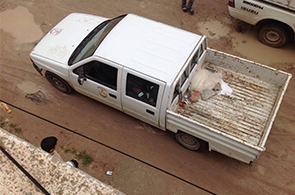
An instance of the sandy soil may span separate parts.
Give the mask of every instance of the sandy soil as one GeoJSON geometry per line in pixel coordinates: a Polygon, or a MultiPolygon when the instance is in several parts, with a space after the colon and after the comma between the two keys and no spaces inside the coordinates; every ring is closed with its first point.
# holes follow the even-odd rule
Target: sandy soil
{"type": "Polygon", "coordinates": [[[291,42],[281,49],[275,49],[262,45],[256,38],[257,29],[235,20],[230,17],[227,11],[227,0],[213,0],[209,3],[205,0],[196,1],[194,6],[197,13],[193,16],[182,12],[180,8],[180,0],[172,1],[140,0],[136,1],[126,0],[117,1],[113,0],[87,1],[70,0],[66,1],[53,0],[37,1],[3,0],[0,4],[0,36],[1,40],[0,57],[0,99],[16,107],[10,106],[12,113],[8,114],[0,109],[0,120],[4,128],[37,146],[44,137],[51,135],[58,137],[59,143],[57,150],[65,160],[73,159],[74,154],[66,151],[71,150],[78,152],[84,151],[94,159],[90,166],[79,166],[82,170],[127,194],[208,194],[202,188],[218,194],[290,194],[295,192],[295,177],[292,171],[295,165],[295,147],[294,143],[295,131],[295,107],[293,103],[295,95],[295,80],[291,80],[272,129],[267,145],[267,151],[262,154],[257,162],[251,167],[215,152],[207,152],[197,153],[186,150],[177,144],[172,133],[157,130],[137,120],[111,108],[77,93],[70,95],[63,94],[54,89],[46,80],[38,74],[31,64],[29,54],[38,40],[63,18],[71,12],[80,12],[99,15],[106,17],[113,17],[126,13],[134,13],[193,32],[207,35],[209,47],[256,61],[294,74],[295,70],[295,44],[291,42]],[[38,91],[42,92],[38,102],[33,101],[25,96],[38,91]],[[242,25],[245,32],[239,33],[235,31],[236,25],[242,25]],[[114,171],[112,176],[105,175],[107,170],[114,171]],[[7,118],[9,122],[4,122],[7,118]]]}

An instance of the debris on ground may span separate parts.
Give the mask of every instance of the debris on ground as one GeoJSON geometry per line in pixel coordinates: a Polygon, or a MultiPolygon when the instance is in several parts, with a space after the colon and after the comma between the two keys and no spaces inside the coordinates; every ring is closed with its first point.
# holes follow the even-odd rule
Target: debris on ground
{"type": "Polygon", "coordinates": [[[26,98],[30,99],[35,102],[40,103],[47,103],[48,100],[47,99],[45,95],[42,91],[39,90],[38,92],[29,94],[26,95],[26,98]]]}
{"type": "Polygon", "coordinates": [[[0,102],[0,108],[4,109],[7,113],[11,113],[12,112],[9,108],[7,104],[3,102],[0,102]]]}
{"type": "Polygon", "coordinates": [[[114,173],[111,171],[107,171],[106,174],[110,176],[114,173]]]}

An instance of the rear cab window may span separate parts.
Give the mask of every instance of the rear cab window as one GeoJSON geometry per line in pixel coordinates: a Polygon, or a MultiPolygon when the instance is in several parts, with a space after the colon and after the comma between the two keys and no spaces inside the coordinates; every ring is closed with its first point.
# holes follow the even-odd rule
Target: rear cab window
{"type": "Polygon", "coordinates": [[[172,101],[174,101],[174,100],[180,92],[181,91],[183,86],[187,80],[189,76],[194,69],[205,50],[207,46],[205,37],[203,41],[200,45],[199,48],[198,48],[189,62],[186,68],[179,79],[174,88],[173,97],[172,101]]]}

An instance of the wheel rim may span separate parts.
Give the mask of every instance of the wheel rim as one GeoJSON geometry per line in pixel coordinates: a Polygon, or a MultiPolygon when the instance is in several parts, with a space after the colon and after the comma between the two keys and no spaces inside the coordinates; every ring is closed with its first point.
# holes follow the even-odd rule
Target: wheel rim
{"type": "Polygon", "coordinates": [[[189,135],[184,134],[180,134],[182,135],[179,135],[179,140],[185,145],[190,147],[199,148],[199,142],[193,137],[189,135]]]}
{"type": "Polygon", "coordinates": [[[53,76],[52,81],[57,88],[63,91],[67,90],[66,89],[65,85],[58,79],[54,77],[53,76]]]}
{"type": "Polygon", "coordinates": [[[265,40],[266,40],[271,43],[279,43],[281,41],[281,37],[279,33],[280,32],[274,31],[270,31],[266,33],[265,36],[265,40]]]}

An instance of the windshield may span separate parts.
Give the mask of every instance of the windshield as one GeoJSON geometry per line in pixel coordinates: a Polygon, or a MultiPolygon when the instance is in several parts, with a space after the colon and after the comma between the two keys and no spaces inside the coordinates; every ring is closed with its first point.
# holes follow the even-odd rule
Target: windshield
{"type": "Polygon", "coordinates": [[[113,28],[123,19],[125,15],[118,17],[114,19],[105,21],[98,25],[93,31],[88,34],[86,38],[82,41],[73,53],[69,60],[69,65],[75,64],[76,63],[88,57],[93,55],[93,54],[104,39],[113,28]]]}

